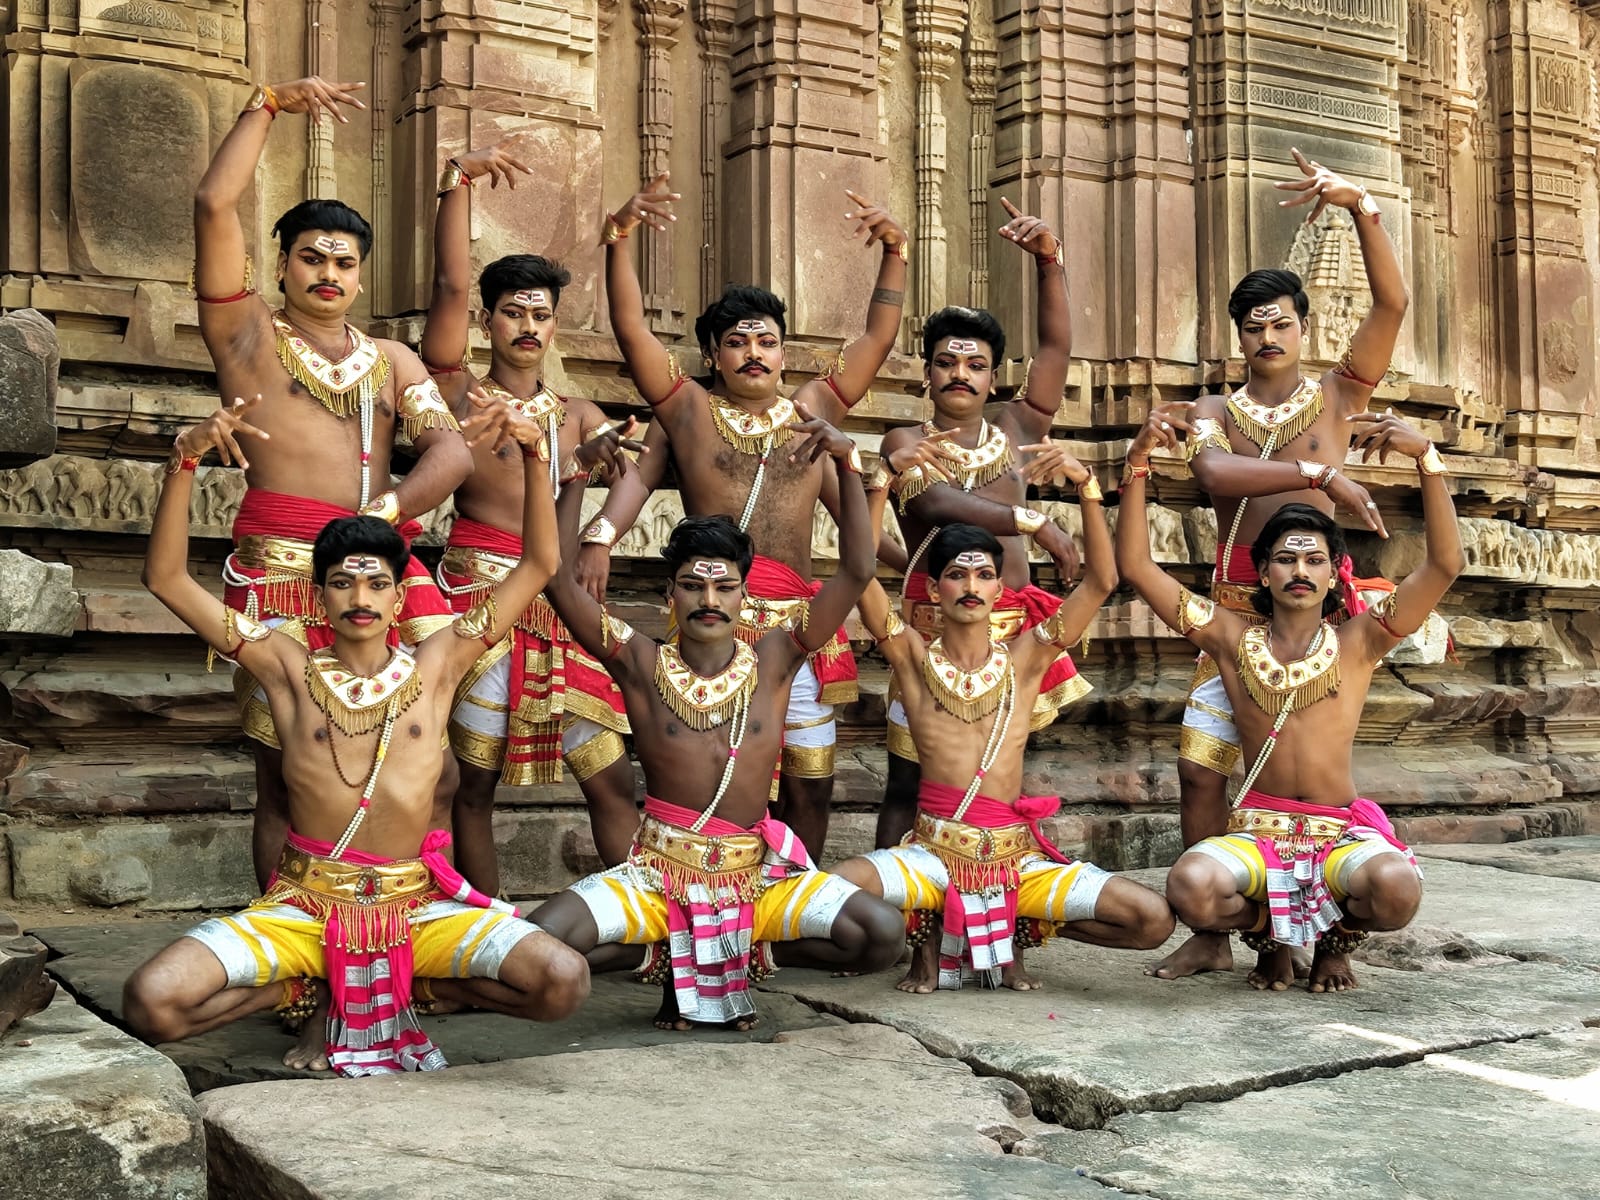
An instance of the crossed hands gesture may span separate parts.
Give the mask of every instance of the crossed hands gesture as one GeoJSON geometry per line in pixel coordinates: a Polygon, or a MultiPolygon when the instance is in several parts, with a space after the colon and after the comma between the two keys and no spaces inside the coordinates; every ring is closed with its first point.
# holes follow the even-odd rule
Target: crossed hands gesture
{"type": "Polygon", "coordinates": [[[514,442],[526,453],[546,462],[550,459],[550,450],[543,430],[538,423],[519,412],[503,398],[489,396],[476,388],[468,390],[468,399],[478,411],[462,423],[462,431],[468,446],[474,448],[492,438],[492,450],[497,451],[514,442]]]}
{"type": "Polygon", "coordinates": [[[573,453],[573,459],[578,467],[591,471],[603,464],[605,482],[608,487],[625,475],[632,464],[622,451],[629,450],[642,454],[648,452],[648,447],[635,437],[638,429],[638,420],[630,415],[625,421],[606,423],[591,431],[573,453]]]}

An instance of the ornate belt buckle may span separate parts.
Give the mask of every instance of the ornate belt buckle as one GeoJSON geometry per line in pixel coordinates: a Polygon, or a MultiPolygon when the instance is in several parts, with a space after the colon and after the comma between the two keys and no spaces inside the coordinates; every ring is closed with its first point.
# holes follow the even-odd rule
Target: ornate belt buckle
{"type": "Polygon", "coordinates": [[[985,828],[980,834],[976,850],[976,855],[979,861],[987,861],[993,858],[995,853],[995,842],[992,832],[985,828]]]}
{"type": "Polygon", "coordinates": [[[376,904],[382,897],[382,878],[377,871],[369,867],[361,871],[357,878],[354,889],[357,904],[376,904]]]}
{"type": "Polygon", "coordinates": [[[715,871],[722,865],[724,858],[723,844],[721,839],[713,837],[707,843],[703,853],[703,864],[706,870],[715,871]]]}

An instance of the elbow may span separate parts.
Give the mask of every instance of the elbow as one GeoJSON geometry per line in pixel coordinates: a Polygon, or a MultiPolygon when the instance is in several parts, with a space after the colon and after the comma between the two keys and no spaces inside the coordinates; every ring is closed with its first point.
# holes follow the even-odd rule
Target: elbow
{"type": "Polygon", "coordinates": [[[1218,494],[1220,484],[1219,473],[1215,470],[1208,454],[1199,454],[1189,462],[1189,467],[1196,483],[1208,495],[1218,494]]]}
{"type": "Polygon", "coordinates": [[[1465,556],[1459,545],[1449,552],[1441,556],[1435,565],[1453,582],[1464,572],[1466,565],[1465,556]]]}
{"type": "Polygon", "coordinates": [[[1119,569],[1115,563],[1108,563],[1097,566],[1091,566],[1082,583],[1101,597],[1102,604],[1118,587],[1120,580],[1119,569]]]}
{"type": "Polygon", "coordinates": [[[195,194],[194,201],[194,214],[197,222],[204,218],[208,218],[226,214],[235,207],[233,198],[223,196],[215,184],[202,180],[195,194]]]}

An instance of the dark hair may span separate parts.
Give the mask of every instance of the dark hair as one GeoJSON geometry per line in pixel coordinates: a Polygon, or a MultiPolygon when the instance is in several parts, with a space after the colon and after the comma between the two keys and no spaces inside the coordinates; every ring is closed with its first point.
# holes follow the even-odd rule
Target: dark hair
{"type": "Polygon", "coordinates": [[[1229,297],[1228,306],[1229,316],[1237,328],[1241,328],[1251,309],[1274,302],[1284,295],[1290,296],[1299,318],[1305,320],[1309,312],[1309,299],[1303,287],[1302,280],[1295,272],[1283,269],[1264,269],[1250,272],[1237,283],[1229,297]]]}
{"type": "Polygon", "coordinates": [[[539,255],[518,254],[504,256],[487,265],[480,276],[479,287],[483,308],[493,310],[506,293],[527,289],[544,289],[550,292],[552,311],[559,305],[560,291],[571,282],[570,272],[558,263],[539,255]]]}
{"type": "Polygon", "coordinates": [[[930,543],[926,557],[930,577],[937,579],[951,562],[960,554],[967,551],[988,552],[992,557],[997,571],[1003,567],[1003,546],[993,534],[977,526],[961,523],[952,523],[942,527],[930,543]]]}
{"type": "MultiPolygon", "coordinates": [[[[1348,552],[1342,530],[1332,518],[1308,504],[1291,503],[1283,506],[1270,516],[1252,543],[1251,558],[1258,573],[1264,569],[1271,557],[1274,545],[1287,533],[1299,531],[1322,535],[1327,544],[1329,556],[1335,570],[1335,576],[1323,601],[1323,616],[1329,616],[1338,611],[1343,602],[1337,575],[1339,565],[1348,552]]],[[[1252,605],[1260,615],[1271,617],[1272,612],[1271,593],[1264,587],[1259,587],[1252,597],[1252,605]]]]}
{"type": "Polygon", "coordinates": [[[758,287],[743,285],[729,285],[718,300],[709,305],[695,322],[694,332],[698,343],[702,350],[709,354],[714,350],[723,335],[740,321],[746,319],[769,318],[777,324],[780,340],[786,339],[785,303],[773,293],[758,287]]]}
{"type": "Polygon", "coordinates": [[[376,555],[388,562],[398,584],[412,556],[399,533],[383,519],[373,516],[337,517],[322,528],[313,545],[313,576],[319,586],[325,584],[328,571],[347,556],[364,553],[376,555]]]}
{"type": "Polygon", "coordinates": [[[310,230],[323,230],[353,234],[360,245],[360,256],[363,261],[370,253],[373,242],[373,232],[369,223],[354,209],[340,201],[328,199],[310,199],[297,204],[282,214],[272,229],[272,233],[279,237],[281,251],[287,255],[299,235],[310,230]]]}
{"type": "Polygon", "coordinates": [[[684,563],[693,558],[723,559],[736,563],[742,579],[748,576],[754,555],[753,544],[750,536],[740,529],[734,519],[726,515],[714,515],[685,517],[676,524],[663,549],[662,556],[674,577],[684,563]]]}
{"type": "Polygon", "coordinates": [[[924,325],[922,358],[925,364],[930,363],[936,345],[943,340],[953,336],[985,340],[990,346],[993,366],[1004,360],[1005,334],[997,319],[989,311],[958,306],[948,306],[931,314],[924,325]]]}

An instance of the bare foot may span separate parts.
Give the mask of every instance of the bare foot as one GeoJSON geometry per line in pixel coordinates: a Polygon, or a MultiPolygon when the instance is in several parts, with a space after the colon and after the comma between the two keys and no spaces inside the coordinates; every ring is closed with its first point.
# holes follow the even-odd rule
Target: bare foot
{"type": "Polygon", "coordinates": [[[327,1036],[327,1021],[331,998],[329,988],[325,981],[317,979],[312,981],[317,997],[316,1009],[302,1023],[295,1045],[283,1056],[283,1064],[293,1069],[317,1071],[328,1071],[329,1064],[326,1052],[327,1036]]]}
{"type": "Polygon", "coordinates": [[[1043,989],[1043,982],[1030,974],[1026,969],[1024,961],[1024,948],[1017,944],[1014,948],[1014,962],[1002,968],[1001,979],[1001,986],[1020,991],[1025,991],[1043,989]]]}
{"type": "Polygon", "coordinates": [[[1297,980],[1309,978],[1313,963],[1313,954],[1312,947],[1292,947],[1292,959],[1294,966],[1294,973],[1297,980]]]}
{"type": "Polygon", "coordinates": [[[1319,942],[1312,962],[1308,990],[1314,993],[1337,992],[1358,988],[1348,956],[1342,953],[1325,952],[1319,942]]]}
{"type": "Polygon", "coordinates": [[[1145,969],[1146,975],[1165,980],[1171,980],[1212,971],[1230,971],[1234,968],[1230,938],[1225,934],[1202,931],[1197,931],[1173,953],[1145,969]]]}
{"type": "Polygon", "coordinates": [[[1257,990],[1283,991],[1287,989],[1294,978],[1293,964],[1289,946],[1275,943],[1272,948],[1259,954],[1256,965],[1248,975],[1249,985],[1257,990]]]}
{"type": "Polygon", "coordinates": [[[685,1032],[692,1028],[691,1022],[681,1016],[672,980],[670,976],[662,983],[663,997],[661,1006],[653,1019],[654,1026],[659,1030],[685,1032]]]}
{"type": "Polygon", "coordinates": [[[898,990],[918,994],[930,994],[936,989],[938,977],[938,942],[931,935],[913,950],[911,964],[906,976],[895,985],[898,990]]]}

